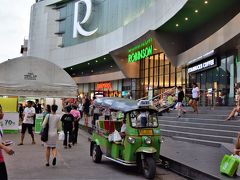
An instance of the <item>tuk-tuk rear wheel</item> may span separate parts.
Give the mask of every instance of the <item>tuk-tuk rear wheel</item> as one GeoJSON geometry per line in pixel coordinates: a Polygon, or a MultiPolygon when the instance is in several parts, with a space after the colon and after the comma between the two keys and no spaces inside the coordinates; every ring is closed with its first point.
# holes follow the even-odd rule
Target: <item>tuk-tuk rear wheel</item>
{"type": "Polygon", "coordinates": [[[153,179],[155,177],[156,169],[156,164],[153,157],[145,157],[143,161],[144,164],[142,164],[142,168],[144,176],[148,179],[153,179]]]}
{"type": "Polygon", "coordinates": [[[98,145],[94,144],[93,149],[92,156],[92,160],[96,163],[100,163],[102,158],[102,153],[100,147],[98,145]]]}

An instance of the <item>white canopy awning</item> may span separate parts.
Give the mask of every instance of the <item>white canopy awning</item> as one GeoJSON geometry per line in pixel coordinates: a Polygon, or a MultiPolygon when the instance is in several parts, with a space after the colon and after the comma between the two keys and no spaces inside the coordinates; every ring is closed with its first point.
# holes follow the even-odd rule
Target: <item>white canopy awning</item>
{"type": "Polygon", "coordinates": [[[24,56],[26,57],[21,57],[9,60],[4,62],[0,64],[0,95],[13,96],[25,96],[32,97],[30,96],[39,97],[77,97],[77,86],[75,82],[68,73],[53,63],[46,60],[34,57],[28,56],[24,56]]]}

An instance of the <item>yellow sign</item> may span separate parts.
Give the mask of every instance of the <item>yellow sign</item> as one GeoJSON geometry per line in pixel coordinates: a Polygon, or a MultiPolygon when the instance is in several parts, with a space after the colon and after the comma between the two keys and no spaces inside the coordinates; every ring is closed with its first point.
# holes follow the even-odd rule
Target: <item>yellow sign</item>
{"type": "Polygon", "coordinates": [[[4,113],[5,112],[17,112],[17,105],[18,99],[16,98],[6,98],[0,97],[0,103],[2,107],[4,113]]]}
{"type": "Polygon", "coordinates": [[[152,129],[140,129],[139,132],[140,137],[141,136],[145,135],[149,135],[149,136],[153,135],[153,133],[152,129]]]}

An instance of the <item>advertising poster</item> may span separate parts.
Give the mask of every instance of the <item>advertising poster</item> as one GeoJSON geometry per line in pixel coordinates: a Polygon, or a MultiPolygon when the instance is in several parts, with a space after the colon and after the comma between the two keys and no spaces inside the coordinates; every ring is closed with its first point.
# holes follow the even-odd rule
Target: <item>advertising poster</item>
{"type": "Polygon", "coordinates": [[[19,114],[17,113],[4,113],[3,122],[3,127],[4,133],[18,133],[19,119],[19,114]]]}
{"type": "Polygon", "coordinates": [[[8,98],[0,97],[0,103],[3,109],[3,112],[17,112],[17,104],[18,100],[16,96],[16,98],[8,98]]]}
{"type": "Polygon", "coordinates": [[[35,125],[35,133],[40,133],[41,129],[41,125],[43,120],[43,114],[36,114],[35,125]]]}

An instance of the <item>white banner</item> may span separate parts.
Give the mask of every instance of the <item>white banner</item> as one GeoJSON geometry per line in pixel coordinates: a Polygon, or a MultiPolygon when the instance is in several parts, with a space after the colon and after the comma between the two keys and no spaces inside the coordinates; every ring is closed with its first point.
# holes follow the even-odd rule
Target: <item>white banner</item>
{"type": "Polygon", "coordinates": [[[18,130],[19,122],[19,114],[17,113],[4,113],[4,116],[2,121],[3,123],[3,130],[18,130]]]}

